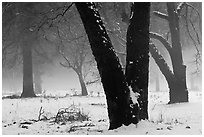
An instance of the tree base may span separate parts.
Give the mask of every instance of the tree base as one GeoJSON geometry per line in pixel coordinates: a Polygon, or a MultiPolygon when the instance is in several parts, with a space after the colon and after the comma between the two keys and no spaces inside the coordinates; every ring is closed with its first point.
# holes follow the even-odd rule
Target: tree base
{"type": "Polygon", "coordinates": [[[120,122],[116,122],[114,123],[110,123],[109,129],[107,130],[113,130],[118,128],[122,126],[122,123],[120,122]]]}
{"type": "Polygon", "coordinates": [[[181,89],[183,90],[179,89],[178,90],[174,89],[175,90],[170,89],[170,94],[169,92],[170,100],[168,103],[169,104],[178,103],[182,103],[189,102],[188,97],[188,90],[186,89],[181,89]]]}
{"type": "Polygon", "coordinates": [[[30,92],[28,93],[23,91],[22,95],[21,93],[21,98],[25,98],[36,97],[35,93],[34,92],[30,92]]]}

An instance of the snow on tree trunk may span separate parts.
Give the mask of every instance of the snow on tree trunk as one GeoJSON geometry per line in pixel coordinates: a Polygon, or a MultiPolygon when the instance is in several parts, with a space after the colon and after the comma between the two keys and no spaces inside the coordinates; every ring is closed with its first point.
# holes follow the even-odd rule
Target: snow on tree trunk
{"type": "Polygon", "coordinates": [[[125,80],[125,77],[123,73],[121,65],[119,62],[119,60],[114,51],[112,44],[103,24],[103,23],[97,10],[94,4],[92,3],[75,3],[76,6],[80,15],[90,43],[93,54],[97,63],[97,68],[98,68],[101,79],[106,96],[107,103],[108,109],[109,123],[110,121],[109,129],[114,129],[119,127],[123,124],[127,125],[131,123],[137,123],[139,119],[136,119],[133,111],[131,111],[130,104],[131,99],[130,98],[130,93],[129,89],[125,80]]]}
{"type": "Polygon", "coordinates": [[[130,24],[127,31],[127,47],[126,68],[126,76],[128,84],[132,87],[133,91],[134,92],[138,92],[140,95],[138,101],[139,99],[140,113],[140,119],[148,119],[148,88],[149,58],[149,33],[150,13],[150,3],[144,2],[146,3],[134,3],[131,8],[131,13],[130,24]]]}
{"type": "Polygon", "coordinates": [[[168,20],[171,34],[172,47],[172,51],[170,55],[172,62],[173,70],[176,81],[175,85],[176,86],[171,89],[170,90],[170,102],[168,103],[186,102],[188,102],[188,92],[186,84],[186,66],[184,65],[183,64],[182,52],[180,38],[179,19],[177,12],[176,14],[175,3],[167,3],[168,20]]]}
{"type": "Polygon", "coordinates": [[[25,42],[23,46],[22,45],[23,57],[23,91],[21,95],[21,97],[34,97],[36,96],[33,89],[33,78],[32,63],[32,46],[28,44],[30,43],[29,42],[25,42]]]}

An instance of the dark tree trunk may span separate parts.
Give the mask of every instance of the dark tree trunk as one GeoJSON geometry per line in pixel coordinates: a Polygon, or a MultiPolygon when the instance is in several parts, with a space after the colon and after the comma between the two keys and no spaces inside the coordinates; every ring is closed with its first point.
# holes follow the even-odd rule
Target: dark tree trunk
{"type": "Polygon", "coordinates": [[[77,73],[79,78],[80,86],[81,86],[82,96],[87,96],[88,94],[87,90],[83,77],[81,73],[77,73]]]}
{"type": "Polygon", "coordinates": [[[33,89],[33,78],[32,63],[32,49],[31,44],[30,46],[27,42],[22,46],[23,56],[23,91],[21,95],[21,97],[34,97],[36,96],[33,89]]]}
{"type": "Polygon", "coordinates": [[[135,120],[134,124],[138,122],[136,117],[135,115],[134,119],[131,117],[133,112],[131,112],[130,104],[129,89],[125,80],[125,77],[123,73],[122,68],[119,62],[119,60],[115,53],[112,45],[99,14],[95,7],[96,6],[92,3],[75,3],[80,15],[86,31],[91,47],[94,56],[97,63],[97,68],[98,68],[101,79],[106,96],[108,111],[109,120],[110,124],[109,129],[114,129],[119,127],[123,124],[129,125],[127,124],[129,124],[135,120]]]}
{"type": "Polygon", "coordinates": [[[175,3],[169,2],[171,3],[167,3],[168,20],[171,34],[172,47],[172,51],[170,55],[172,62],[173,70],[175,78],[175,82],[176,83],[172,84],[172,88],[170,90],[170,102],[168,103],[186,102],[188,102],[188,92],[186,84],[186,66],[184,65],[183,64],[182,52],[180,38],[179,19],[177,12],[176,14],[175,3]]]}
{"type": "Polygon", "coordinates": [[[139,101],[140,111],[140,119],[148,119],[148,83],[149,63],[149,33],[150,13],[150,3],[144,2],[146,3],[134,3],[131,8],[131,13],[130,24],[127,31],[127,47],[126,68],[126,76],[128,84],[132,87],[133,91],[134,92],[138,92],[140,95],[138,101],[139,101]]]}
{"type": "Polygon", "coordinates": [[[35,64],[34,71],[34,88],[35,94],[41,94],[42,92],[42,81],[41,77],[42,73],[39,68],[38,64],[35,64]]]}

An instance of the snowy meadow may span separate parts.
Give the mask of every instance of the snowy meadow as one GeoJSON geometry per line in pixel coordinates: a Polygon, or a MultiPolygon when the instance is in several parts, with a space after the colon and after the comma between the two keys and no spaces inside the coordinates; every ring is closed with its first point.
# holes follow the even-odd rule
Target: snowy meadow
{"type": "Polygon", "coordinates": [[[2,131],[3,135],[31,135],[36,134],[43,135],[47,134],[51,135],[66,134],[75,134],[85,135],[92,134],[94,135],[99,134],[99,135],[103,134],[107,135],[111,134],[116,135],[134,134],[147,135],[202,135],[202,96],[201,92],[190,92],[189,97],[189,103],[180,103],[168,105],[168,92],[149,92],[149,102],[148,106],[149,116],[149,120],[145,120],[140,121],[137,125],[132,124],[128,126],[123,126],[117,129],[113,130],[108,130],[108,123],[109,125],[107,110],[106,100],[104,95],[99,96],[95,95],[82,97],[83,96],[73,96],[69,95],[65,96],[42,96],[35,98],[12,99],[6,98],[2,98],[2,131]],[[64,115],[65,113],[59,117],[62,112],[67,112],[67,115],[64,115]],[[71,116],[67,117],[69,115],[73,115],[71,116]],[[58,119],[55,118],[58,116],[58,119]]]}

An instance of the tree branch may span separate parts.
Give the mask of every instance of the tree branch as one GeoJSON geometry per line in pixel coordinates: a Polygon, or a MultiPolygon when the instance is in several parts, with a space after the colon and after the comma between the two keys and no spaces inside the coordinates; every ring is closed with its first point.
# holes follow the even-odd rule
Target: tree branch
{"type": "Polygon", "coordinates": [[[190,18],[189,21],[195,33],[197,38],[198,44],[201,44],[199,36],[197,31],[196,30],[196,29],[192,21],[191,20],[190,18]]]}
{"type": "Polygon", "coordinates": [[[153,11],[154,14],[159,17],[168,21],[168,15],[160,12],[158,11],[153,11]]]}
{"type": "Polygon", "coordinates": [[[49,23],[51,20],[51,26],[54,20],[55,20],[60,16],[62,16],[63,17],[67,11],[71,8],[74,3],[73,1],[69,6],[66,6],[68,7],[64,6],[65,7],[67,8],[64,8],[62,13],[57,14],[56,16],[52,18],[50,16],[50,18],[45,15],[45,17],[44,17],[42,22],[37,26],[37,30],[39,31],[43,26],[44,25],[47,23],[49,23]]]}
{"type": "Polygon", "coordinates": [[[172,51],[172,48],[168,42],[163,36],[158,34],[159,33],[150,32],[149,35],[149,37],[160,41],[165,47],[169,53],[170,55],[172,51]]]}
{"type": "MultiPolygon", "coordinates": [[[[201,57],[200,54],[200,52],[197,46],[197,44],[195,40],[194,41],[193,37],[190,32],[188,22],[188,8],[186,8],[186,13],[185,20],[186,22],[185,26],[186,24],[186,29],[188,34],[190,38],[193,42],[193,44],[195,48],[197,53],[196,52],[197,56],[197,57],[201,57]]],[[[190,19],[189,18],[189,20],[190,20],[190,19]]],[[[196,58],[196,60],[197,60],[197,59],[196,58]]]]}
{"type": "Polygon", "coordinates": [[[150,43],[149,48],[151,49],[149,50],[152,56],[159,68],[162,73],[165,77],[167,81],[168,82],[170,81],[168,80],[172,80],[174,79],[174,75],[172,71],[170,69],[168,65],[165,60],[159,52],[155,45],[152,43],[150,43]]]}
{"type": "Polygon", "coordinates": [[[74,3],[73,2],[65,9],[64,10],[64,11],[56,16],[57,17],[51,18],[48,19],[53,20],[54,20],[58,18],[60,16],[64,16],[65,14],[71,7],[74,3]]]}
{"type": "Polygon", "coordinates": [[[70,66],[68,65],[63,64],[65,63],[60,62],[60,65],[66,68],[70,68],[70,66]]]}
{"type": "Polygon", "coordinates": [[[199,27],[201,31],[202,29],[202,22],[201,24],[202,20],[201,16],[199,12],[195,7],[188,3],[186,3],[187,6],[192,8],[197,14],[199,18],[199,27]]]}

